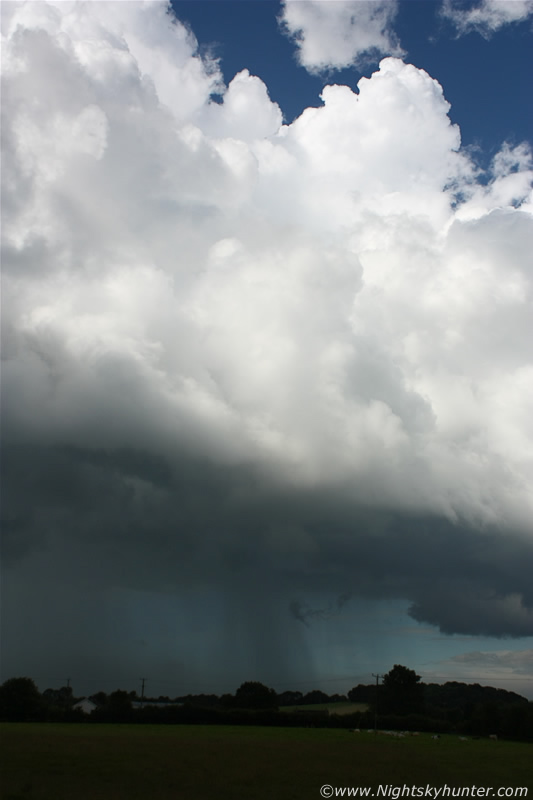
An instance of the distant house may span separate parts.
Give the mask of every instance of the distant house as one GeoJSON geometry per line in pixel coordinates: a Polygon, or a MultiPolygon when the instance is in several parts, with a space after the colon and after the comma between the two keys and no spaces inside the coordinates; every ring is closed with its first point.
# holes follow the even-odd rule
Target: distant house
{"type": "Polygon", "coordinates": [[[72,709],[80,709],[83,713],[88,714],[92,713],[97,707],[97,706],[94,702],[87,698],[84,698],[73,705],[72,709]]]}

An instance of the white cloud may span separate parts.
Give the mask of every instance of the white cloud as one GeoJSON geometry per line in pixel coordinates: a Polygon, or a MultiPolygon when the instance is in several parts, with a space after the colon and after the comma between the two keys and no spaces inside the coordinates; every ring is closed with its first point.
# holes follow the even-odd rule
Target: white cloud
{"type": "Polygon", "coordinates": [[[223,104],[211,103],[204,108],[199,122],[204,132],[217,138],[231,138],[247,141],[269,137],[278,131],[282,122],[282,116],[278,105],[270,101],[266,85],[258,77],[250,75],[249,70],[243,70],[236,75],[230,83],[224,95],[223,104]]]}
{"type": "Polygon", "coordinates": [[[445,0],[442,10],[442,14],[453,22],[459,34],[464,34],[475,30],[487,38],[499,29],[505,25],[524,21],[533,14],[533,0],[484,0],[468,9],[452,0],[445,0]]]}
{"type": "MultiPolygon", "coordinates": [[[[530,534],[533,433],[529,408],[532,386],[532,321],[530,167],[526,147],[501,147],[488,186],[478,182],[439,84],[424,71],[390,57],[353,92],[346,86],[325,86],[320,107],[308,109],[287,127],[262,82],[244,70],[224,89],[212,64],[200,60],[191,34],[169,20],[163,3],[27,4],[9,7],[4,29],[3,220],[4,429],[8,443],[58,444],[81,448],[139,448],[177,465],[187,452],[220,467],[243,465],[285,488],[339,492],[355,505],[426,514],[530,534]],[[221,105],[208,99],[215,88],[223,94],[221,105]]],[[[158,507],[160,490],[145,489],[153,508],[158,507]]],[[[504,624],[518,611],[511,603],[504,624]]]]}
{"type": "Polygon", "coordinates": [[[340,3],[333,0],[284,0],[280,20],[285,31],[297,45],[299,63],[311,72],[320,72],[331,69],[340,69],[359,63],[366,58],[382,55],[401,55],[402,51],[391,26],[396,14],[397,4],[395,0],[344,0],[340,3]]]}

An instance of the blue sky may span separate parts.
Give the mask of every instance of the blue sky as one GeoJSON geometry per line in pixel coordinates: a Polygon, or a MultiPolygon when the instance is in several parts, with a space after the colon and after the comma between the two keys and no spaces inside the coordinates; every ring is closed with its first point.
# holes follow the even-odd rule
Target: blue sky
{"type": "Polygon", "coordinates": [[[151,694],[234,691],[243,680],[260,680],[276,688],[344,691],[402,662],[429,680],[466,680],[502,686],[533,697],[532,495],[533,183],[530,85],[533,5],[526,0],[329,2],[204,0],[167,2],[2,3],[3,93],[3,559],[3,678],[27,673],[44,689],[70,679],[76,693],[137,687],[142,674],[151,694]]]}

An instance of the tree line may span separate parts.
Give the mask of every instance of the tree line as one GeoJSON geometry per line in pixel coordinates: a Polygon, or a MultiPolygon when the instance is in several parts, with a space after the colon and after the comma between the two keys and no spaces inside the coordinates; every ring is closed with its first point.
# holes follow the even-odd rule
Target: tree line
{"type": "Polygon", "coordinates": [[[517,693],[492,687],[453,681],[442,684],[423,683],[414,671],[402,665],[394,665],[379,684],[358,684],[345,695],[329,695],[318,689],[305,693],[294,691],[278,692],[257,681],[246,681],[232,694],[190,694],[172,698],[166,696],[139,698],[135,691],[117,690],[111,693],[97,692],[88,698],[94,706],[89,715],[75,705],[81,699],[74,696],[72,688],[48,689],[41,694],[32,679],[25,677],[8,679],[0,687],[0,721],[63,721],[201,724],[238,724],[359,728],[460,733],[475,736],[494,735],[516,739],[533,740],[533,703],[517,693]],[[345,712],[347,702],[361,705],[360,709],[347,713],[335,713],[336,709],[345,712]],[[313,710],[313,706],[328,704],[328,709],[313,710]],[[289,712],[296,706],[308,706],[305,710],[289,712]]]}

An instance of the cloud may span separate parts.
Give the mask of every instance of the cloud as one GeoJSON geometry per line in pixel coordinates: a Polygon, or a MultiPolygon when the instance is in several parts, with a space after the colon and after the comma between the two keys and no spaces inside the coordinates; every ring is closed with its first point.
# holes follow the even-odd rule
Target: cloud
{"type": "Polygon", "coordinates": [[[397,3],[393,0],[346,0],[342,3],[331,0],[284,0],[280,20],[283,30],[295,43],[298,49],[298,62],[311,73],[315,73],[357,65],[370,58],[382,55],[393,55],[398,56],[403,54],[392,26],[397,10],[397,3]]]}
{"type": "Polygon", "coordinates": [[[289,605],[290,614],[297,620],[301,622],[307,627],[309,627],[310,622],[314,620],[328,620],[332,617],[338,616],[341,613],[342,609],[350,599],[349,595],[344,594],[339,596],[335,603],[329,603],[325,608],[311,608],[297,600],[292,600],[289,605]]]}
{"type": "Polygon", "coordinates": [[[478,650],[461,653],[439,662],[436,666],[439,674],[426,673],[428,682],[434,678],[440,683],[444,678],[449,681],[454,680],[479,683],[486,685],[504,686],[507,690],[515,692],[531,699],[533,672],[533,650],[529,649],[519,650],[500,649],[502,650],[478,650]]]}
{"type": "Polygon", "coordinates": [[[526,0],[483,0],[467,9],[453,0],[445,0],[441,13],[455,25],[459,35],[463,35],[472,31],[476,31],[486,38],[488,38],[503,26],[524,21],[533,14],[533,2],[526,0]]]}
{"type": "MultiPolygon", "coordinates": [[[[346,86],[326,85],[319,104],[287,126],[260,79],[243,70],[225,88],[216,65],[199,57],[194,37],[158,3],[3,4],[3,305],[4,559],[31,586],[40,559],[71,583],[88,574],[92,593],[116,586],[149,593],[215,585],[227,600],[238,630],[254,631],[254,618],[268,619],[265,597],[278,597],[284,618],[291,599],[309,596],[310,606],[293,605],[293,615],[307,618],[314,593],[408,599],[414,617],[448,631],[523,636],[533,633],[531,584],[532,426],[529,405],[533,386],[530,252],[533,233],[530,154],[525,145],[503,145],[488,176],[480,176],[462,146],[440,84],[424,71],[389,57],[353,91],[346,86]]],[[[284,620],[271,642],[273,654],[286,648],[284,620]]]]}
{"type": "Polygon", "coordinates": [[[500,671],[504,670],[512,674],[533,676],[533,650],[512,651],[508,650],[494,651],[488,652],[476,651],[464,653],[455,656],[448,660],[450,664],[464,665],[465,667],[482,668],[489,671],[500,671]]]}
{"type": "Polygon", "coordinates": [[[531,699],[533,672],[533,650],[529,649],[503,649],[475,650],[460,653],[436,662],[432,662],[424,667],[424,679],[427,683],[435,681],[439,683],[446,681],[456,681],[501,687],[531,699]]]}
{"type": "Polygon", "coordinates": [[[278,105],[270,101],[266,86],[258,77],[250,75],[249,70],[243,70],[236,75],[230,83],[224,95],[224,103],[211,103],[204,108],[200,124],[204,133],[220,139],[232,138],[248,142],[269,137],[278,132],[282,122],[282,115],[278,105]]]}

